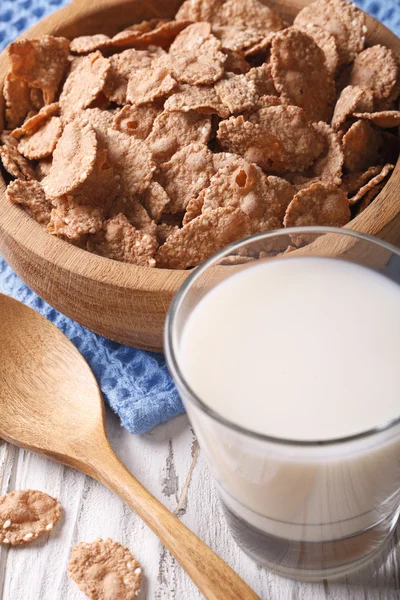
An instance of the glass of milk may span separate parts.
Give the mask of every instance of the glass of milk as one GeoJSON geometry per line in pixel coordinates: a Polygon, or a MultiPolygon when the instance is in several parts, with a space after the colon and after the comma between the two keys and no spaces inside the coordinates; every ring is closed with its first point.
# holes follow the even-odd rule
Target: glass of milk
{"type": "Polygon", "coordinates": [[[232,535],[241,548],[257,562],[283,576],[309,581],[340,577],[364,566],[370,559],[384,555],[385,544],[396,526],[400,511],[400,251],[382,241],[346,230],[322,228],[301,228],[257,235],[231,245],[192,271],[172,302],[166,325],[165,350],[170,369],[213,474],[232,535]]]}

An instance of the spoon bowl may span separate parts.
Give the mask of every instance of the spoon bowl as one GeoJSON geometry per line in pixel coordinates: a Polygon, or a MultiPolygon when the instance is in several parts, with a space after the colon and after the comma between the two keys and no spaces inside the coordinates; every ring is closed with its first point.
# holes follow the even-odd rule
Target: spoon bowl
{"type": "Polygon", "coordinates": [[[0,437],[18,446],[40,453],[92,476],[115,492],[143,519],[175,557],[195,583],[207,600],[255,600],[259,598],[233,570],[142,486],[121,463],[110,446],[105,431],[104,405],[98,385],[87,363],[67,337],[52,324],[32,309],[0,293],[0,437]]]}
{"type": "Polygon", "coordinates": [[[34,310],[7,296],[0,294],[0,437],[12,443],[37,452],[59,456],[63,462],[72,461],[74,467],[87,449],[86,445],[91,436],[104,436],[104,408],[99,388],[91,369],[73,344],[54,326],[34,310]]]}

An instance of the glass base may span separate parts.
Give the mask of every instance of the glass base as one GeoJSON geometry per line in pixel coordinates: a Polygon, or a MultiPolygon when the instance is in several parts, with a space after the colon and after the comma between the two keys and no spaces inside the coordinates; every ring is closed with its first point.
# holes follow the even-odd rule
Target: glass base
{"type": "Polygon", "coordinates": [[[305,542],[276,537],[257,529],[250,525],[229,509],[225,503],[221,501],[222,505],[232,536],[241,549],[258,564],[284,577],[306,582],[319,582],[324,579],[330,580],[340,578],[360,570],[374,559],[384,554],[387,543],[396,526],[399,516],[399,509],[374,526],[352,536],[333,541],[319,542],[305,542]]]}

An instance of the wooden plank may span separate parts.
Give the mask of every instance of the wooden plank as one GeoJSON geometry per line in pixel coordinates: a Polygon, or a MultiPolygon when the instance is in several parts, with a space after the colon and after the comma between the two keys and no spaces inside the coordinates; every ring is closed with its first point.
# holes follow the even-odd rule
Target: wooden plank
{"type": "MultiPolygon", "coordinates": [[[[130,547],[143,566],[144,580],[138,600],[199,600],[203,598],[181,568],[137,516],[124,505],[122,501],[98,483],[77,472],[43,458],[2,443],[0,447],[0,493],[20,488],[41,489],[59,498],[65,510],[62,521],[51,535],[23,548],[0,547],[0,600],[84,600],[84,596],[65,574],[71,547],[80,541],[90,541],[98,537],[110,537],[130,547]]],[[[109,413],[107,419],[109,437],[114,448],[128,467],[171,511],[175,511],[186,524],[209,545],[250,584],[263,600],[398,600],[400,596],[400,550],[395,537],[385,564],[376,574],[369,569],[340,583],[303,584],[280,578],[257,566],[233,542],[226,525],[208,468],[185,415],[143,436],[132,436],[121,427],[117,418],[109,413]]]]}

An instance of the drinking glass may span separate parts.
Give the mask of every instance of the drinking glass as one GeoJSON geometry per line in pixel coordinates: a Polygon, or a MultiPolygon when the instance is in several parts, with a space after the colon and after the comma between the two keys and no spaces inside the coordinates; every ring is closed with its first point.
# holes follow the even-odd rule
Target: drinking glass
{"type": "MultiPolygon", "coordinates": [[[[167,362],[215,481],[232,536],[243,550],[259,564],[283,576],[305,581],[316,581],[344,576],[360,568],[381,553],[396,525],[400,511],[400,389],[399,394],[399,418],[381,427],[349,437],[326,441],[298,441],[262,435],[233,423],[209,407],[191,388],[182,373],[179,357],[179,349],[183,330],[192,311],[205,294],[228,277],[261,261],[284,260],[293,256],[329,257],[352,262],[374,270],[400,284],[400,253],[398,249],[380,240],[345,229],[308,227],[282,230],[256,235],[233,244],[213,256],[191,272],[172,302],[167,319],[165,333],[165,347],[167,362]]],[[[301,340],[294,340],[290,352],[301,351],[301,340]]],[[[284,315],[276,315],[277,319],[284,323],[284,315]]],[[[268,379],[268,364],[265,364],[266,383],[268,379]]],[[[362,377],[362,373],[354,373],[354,377],[362,377]]],[[[353,341],[343,339],[344,345],[353,341]]],[[[355,305],[348,310],[358,310],[355,305]]]]}

